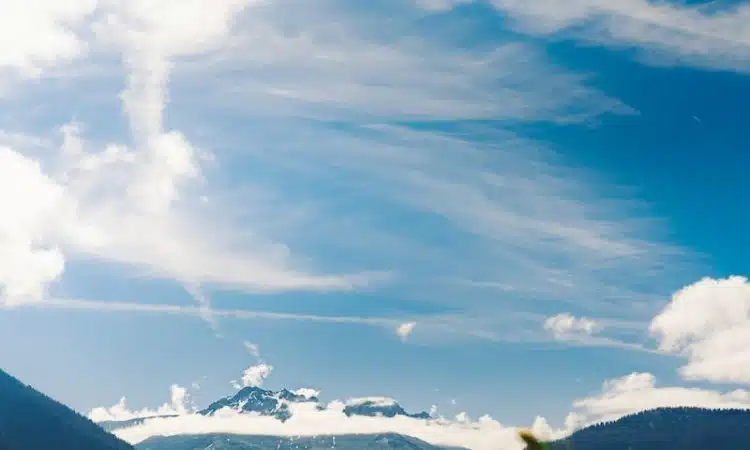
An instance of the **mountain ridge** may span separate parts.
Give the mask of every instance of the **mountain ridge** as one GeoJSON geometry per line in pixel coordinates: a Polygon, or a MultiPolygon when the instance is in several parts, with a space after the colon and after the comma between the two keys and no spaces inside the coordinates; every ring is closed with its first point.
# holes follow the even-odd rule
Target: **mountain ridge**
{"type": "MultiPolygon", "coordinates": [[[[411,436],[391,432],[294,437],[211,433],[150,437],[133,447],[107,432],[87,418],[0,370],[0,450],[132,450],[274,450],[321,450],[325,448],[344,450],[370,449],[375,450],[456,450],[457,447],[437,446],[411,436]]],[[[660,450],[666,449],[701,450],[708,448],[745,448],[750,441],[750,409],[719,409],[692,407],[662,407],[631,414],[618,419],[588,426],[563,439],[547,443],[547,449],[556,450],[660,450]]],[[[271,391],[255,387],[241,389],[234,394],[214,402],[200,414],[211,415],[224,408],[236,408],[241,412],[264,413],[282,421],[283,415],[277,416],[284,402],[307,402],[322,407],[317,397],[302,395],[289,390],[271,391]]],[[[345,406],[353,408],[348,415],[384,415],[388,417],[403,416],[421,418],[427,413],[409,414],[394,400],[382,396],[349,400],[345,406]]],[[[137,418],[112,423],[116,428],[138,424],[149,418],[137,418]]]]}
{"type": "MultiPolygon", "coordinates": [[[[278,391],[269,390],[254,386],[242,387],[236,393],[221,398],[211,403],[207,407],[197,411],[199,415],[211,416],[226,408],[241,413],[255,413],[260,415],[273,417],[283,422],[291,418],[292,413],[289,405],[297,403],[314,403],[318,410],[327,409],[317,396],[306,396],[284,388],[278,391]]],[[[358,399],[352,399],[344,405],[343,413],[348,416],[365,416],[372,417],[381,416],[390,418],[400,416],[426,420],[432,418],[428,412],[409,413],[393,399],[382,397],[365,397],[358,399]]],[[[168,415],[156,415],[149,417],[133,418],[121,421],[113,420],[99,422],[100,426],[109,431],[128,426],[136,425],[150,418],[159,418],[172,417],[168,415]]]]}
{"type": "Polygon", "coordinates": [[[595,424],[577,431],[565,438],[548,443],[551,450],[599,450],[603,448],[610,450],[660,450],[669,449],[692,450],[704,450],[708,448],[742,448],[750,446],[750,410],[740,409],[718,409],[694,407],[661,407],[628,415],[615,420],[595,424]]]}
{"type": "MultiPolygon", "coordinates": [[[[348,434],[291,437],[258,435],[239,435],[228,433],[210,433],[189,435],[155,436],[138,443],[135,447],[139,450],[232,450],[299,449],[318,450],[334,448],[342,450],[358,450],[362,449],[385,450],[466,450],[459,447],[447,447],[433,445],[412,436],[390,433],[348,434]]],[[[215,401],[194,413],[205,416],[219,415],[226,408],[241,414],[256,414],[273,418],[284,422],[292,417],[291,404],[312,403],[317,410],[324,410],[328,407],[322,403],[316,395],[305,395],[286,389],[275,391],[253,386],[248,386],[215,401]]],[[[341,412],[348,416],[385,417],[392,418],[398,416],[420,419],[429,419],[430,415],[425,412],[409,413],[393,399],[382,397],[365,397],[351,399],[344,404],[341,412]]],[[[99,422],[103,428],[113,431],[138,425],[149,419],[172,417],[168,415],[159,415],[125,420],[99,422]]]]}
{"type": "Polygon", "coordinates": [[[47,450],[53,448],[57,450],[133,450],[133,447],[109,433],[87,418],[33,388],[0,369],[0,450],[47,450]]]}

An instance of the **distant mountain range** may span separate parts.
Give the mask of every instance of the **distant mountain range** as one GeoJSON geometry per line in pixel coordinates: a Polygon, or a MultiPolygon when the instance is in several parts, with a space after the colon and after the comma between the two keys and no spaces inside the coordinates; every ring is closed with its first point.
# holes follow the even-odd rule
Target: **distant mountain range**
{"type": "MultiPolygon", "coordinates": [[[[615,421],[599,424],[582,429],[565,439],[550,443],[551,450],[693,450],[750,448],[750,410],[714,410],[684,407],[680,408],[660,408],[627,416],[615,421]]],[[[151,438],[136,446],[137,450],[230,450],[299,449],[318,450],[334,448],[342,450],[377,449],[410,449],[415,450],[444,449],[413,438],[394,434],[385,434],[362,436],[327,436],[303,438],[289,438],[211,434],[198,436],[183,436],[151,438]]],[[[392,412],[403,410],[373,400],[380,407],[392,412]]],[[[355,408],[356,411],[370,411],[366,409],[355,408]]],[[[361,401],[358,405],[368,404],[361,401]]]]}
{"type": "MultiPolygon", "coordinates": [[[[153,437],[136,445],[137,450],[224,450],[299,449],[327,449],[334,448],[342,450],[381,449],[444,450],[448,448],[435,446],[415,438],[392,433],[369,435],[348,435],[291,438],[287,437],[233,435],[229,434],[210,434],[186,436],[153,437]]],[[[257,387],[244,387],[234,394],[217,400],[197,413],[206,416],[213,416],[226,408],[241,413],[252,413],[273,417],[281,421],[287,421],[292,415],[290,405],[297,403],[308,403],[321,410],[327,407],[314,396],[306,396],[284,389],[278,391],[268,390],[257,387]]],[[[347,401],[342,412],[348,416],[376,416],[391,417],[402,416],[420,419],[429,419],[430,415],[425,412],[413,414],[408,412],[392,399],[380,397],[369,397],[347,401]]],[[[107,430],[112,431],[140,424],[149,418],[138,418],[122,421],[107,421],[98,424],[107,430]]]]}
{"type": "MultiPolygon", "coordinates": [[[[223,398],[213,403],[199,413],[205,415],[211,415],[223,408],[229,408],[243,412],[254,412],[264,415],[273,416],[283,421],[291,417],[289,405],[295,403],[315,403],[320,410],[325,408],[315,396],[304,396],[285,389],[278,391],[267,390],[257,387],[245,387],[232,396],[223,398]]],[[[405,416],[414,418],[427,419],[431,416],[425,412],[414,414],[408,413],[397,403],[391,399],[376,397],[370,397],[350,401],[345,407],[343,412],[348,416],[356,415],[365,416],[382,416],[386,417],[405,416]]]]}
{"type": "MultiPolygon", "coordinates": [[[[578,431],[568,438],[550,444],[551,450],[705,450],[709,448],[750,448],[750,410],[711,410],[696,408],[661,408],[624,417],[616,421],[594,425],[578,431]]],[[[197,436],[183,436],[150,438],[135,447],[140,450],[221,450],[299,449],[318,449],[329,448],[352,449],[434,449],[439,448],[410,437],[388,434],[361,436],[326,436],[311,438],[289,438],[212,434],[197,436]]],[[[220,399],[198,413],[204,415],[213,415],[223,408],[275,417],[283,422],[291,417],[290,404],[303,402],[314,403],[317,408],[325,408],[316,397],[303,396],[288,390],[273,391],[247,386],[231,396],[220,399]]],[[[397,402],[386,398],[373,397],[351,400],[346,405],[343,412],[349,416],[381,416],[388,417],[402,416],[429,420],[430,415],[424,412],[413,414],[407,412],[397,402]]],[[[112,430],[136,423],[129,421],[102,424],[112,430]]]]}
{"type": "MultiPolygon", "coordinates": [[[[317,409],[326,409],[316,396],[306,396],[284,389],[277,391],[268,390],[257,387],[244,387],[234,394],[220,399],[210,404],[207,408],[200,410],[198,414],[210,416],[225,408],[243,413],[255,413],[266,416],[272,416],[284,422],[291,417],[290,405],[296,403],[314,403],[317,409]]],[[[398,403],[391,399],[380,397],[367,397],[359,399],[350,400],[344,407],[343,412],[348,416],[378,416],[389,417],[402,416],[420,419],[430,419],[428,412],[408,413],[398,403]]],[[[111,421],[101,422],[99,425],[108,430],[113,431],[120,428],[136,425],[143,422],[144,418],[121,421],[111,421]]]]}
{"type": "MultiPolygon", "coordinates": [[[[551,450],[693,450],[750,448],[750,410],[713,410],[685,407],[681,408],[660,408],[624,417],[615,421],[587,427],[562,440],[550,443],[551,450]]],[[[0,450],[135,450],[132,446],[120,440],[89,420],[0,370],[0,450]]],[[[341,450],[408,450],[447,450],[415,438],[392,433],[307,437],[242,436],[229,434],[208,434],[149,438],[135,446],[137,450],[289,450],[295,449],[318,450],[335,448],[341,450]]],[[[235,394],[216,401],[199,413],[210,416],[225,408],[271,416],[283,421],[290,417],[289,403],[312,402],[319,408],[324,408],[315,397],[309,397],[286,390],[272,391],[252,387],[242,389],[235,394]]],[[[428,418],[427,413],[409,414],[393,400],[375,397],[350,401],[343,410],[347,415],[428,418]]],[[[136,425],[146,419],[132,420],[99,424],[110,430],[136,425]]]]}
{"type": "Polygon", "coordinates": [[[103,430],[89,419],[78,414],[69,408],[53,400],[0,370],[0,450],[133,450],[133,447],[103,430]]]}

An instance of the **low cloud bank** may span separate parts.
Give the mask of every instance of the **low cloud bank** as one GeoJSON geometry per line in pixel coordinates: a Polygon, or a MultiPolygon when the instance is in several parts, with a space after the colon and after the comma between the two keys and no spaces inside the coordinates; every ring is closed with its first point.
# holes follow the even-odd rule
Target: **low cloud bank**
{"type": "MultiPolygon", "coordinates": [[[[317,410],[314,404],[305,403],[290,405],[292,416],[288,421],[282,422],[271,417],[245,413],[225,409],[212,416],[203,416],[196,414],[187,414],[172,418],[151,418],[139,425],[114,431],[119,437],[133,444],[137,444],[152,436],[167,436],[191,434],[223,433],[245,435],[279,436],[288,437],[357,434],[372,434],[390,432],[416,437],[432,444],[463,447],[478,450],[487,450],[500,448],[509,450],[520,449],[524,447],[517,435],[518,428],[505,426],[488,416],[473,421],[464,414],[453,420],[444,419],[422,420],[401,416],[390,418],[381,417],[347,416],[343,413],[344,402],[333,402],[324,410],[317,410]]],[[[550,437],[562,436],[563,432],[559,430],[552,430],[543,419],[537,419],[532,429],[541,436],[550,437]]]]}
{"type": "MultiPolygon", "coordinates": [[[[214,433],[292,437],[352,434],[372,434],[392,432],[415,437],[435,445],[456,446],[475,450],[504,449],[511,450],[524,448],[517,436],[519,427],[505,425],[486,415],[474,420],[463,412],[451,419],[442,417],[428,420],[399,416],[391,418],[383,417],[348,416],[343,412],[346,405],[363,400],[332,401],[325,410],[319,410],[316,403],[288,403],[292,417],[284,423],[272,417],[226,409],[219,410],[214,416],[203,416],[187,409],[185,399],[189,397],[180,386],[172,386],[172,400],[155,410],[130,411],[125,406],[125,398],[110,408],[95,408],[88,414],[91,419],[98,422],[106,420],[127,420],[138,417],[149,417],[143,423],[114,431],[118,436],[134,445],[153,436],[165,436],[214,433]],[[153,416],[176,413],[177,417],[163,418],[153,416]]],[[[599,392],[574,401],[561,429],[552,428],[544,417],[537,417],[530,428],[536,434],[545,439],[563,438],[577,429],[595,423],[617,419],[626,415],[654,408],[674,406],[691,406],[718,409],[731,408],[750,409],[750,391],[739,389],[723,392],[707,389],[671,386],[659,387],[652,373],[633,373],[603,382],[599,392]]],[[[386,398],[376,398],[380,401],[394,401],[386,398]]]]}
{"type": "Polygon", "coordinates": [[[119,401],[114,405],[109,407],[98,407],[94,408],[88,413],[88,417],[94,422],[117,421],[125,421],[139,418],[159,416],[164,416],[185,415],[188,411],[187,404],[189,396],[188,397],[187,389],[175,384],[170,387],[170,401],[163,404],[159,407],[155,409],[146,408],[134,411],[128,408],[126,397],[121,397],[119,401]]]}

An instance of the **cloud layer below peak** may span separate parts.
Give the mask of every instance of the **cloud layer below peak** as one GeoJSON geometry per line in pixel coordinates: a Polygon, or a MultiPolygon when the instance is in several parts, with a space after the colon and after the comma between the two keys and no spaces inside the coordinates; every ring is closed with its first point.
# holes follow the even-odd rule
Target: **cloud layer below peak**
{"type": "MultiPolygon", "coordinates": [[[[398,433],[419,438],[435,445],[460,446],[476,450],[487,450],[496,448],[519,449],[523,448],[518,436],[519,427],[505,425],[487,415],[474,420],[463,412],[452,418],[441,417],[435,410],[432,419],[417,419],[405,416],[381,417],[348,416],[343,411],[346,405],[363,400],[332,401],[322,410],[314,403],[289,403],[291,418],[283,422],[272,417],[224,409],[211,416],[186,412],[183,403],[175,403],[173,393],[173,401],[157,410],[129,411],[124,406],[124,399],[111,408],[96,408],[88,414],[94,420],[126,420],[138,417],[151,417],[136,425],[116,430],[118,436],[134,444],[155,436],[193,435],[215,433],[246,435],[293,437],[302,436],[324,436],[354,434],[398,433]],[[161,414],[172,414],[181,409],[176,417],[153,417],[161,414]]],[[[595,423],[614,420],[629,414],[660,407],[690,406],[717,409],[750,408],[750,391],[738,390],[723,393],[707,389],[657,386],[654,375],[649,373],[633,373],[625,376],[605,381],[600,392],[574,401],[570,412],[565,419],[563,428],[554,429],[544,417],[537,417],[529,428],[544,440],[561,438],[584,426],[595,423]]],[[[376,398],[380,401],[393,400],[376,398]]]]}

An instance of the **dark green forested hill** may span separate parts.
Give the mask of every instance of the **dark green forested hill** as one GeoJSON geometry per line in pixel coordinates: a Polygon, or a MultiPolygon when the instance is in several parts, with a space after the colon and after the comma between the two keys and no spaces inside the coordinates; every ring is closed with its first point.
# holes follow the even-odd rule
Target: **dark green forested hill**
{"type": "Polygon", "coordinates": [[[624,417],[616,421],[596,425],[581,430],[566,439],[552,444],[552,450],[671,450],[750,449],[750,410],[712,410],[700,408],[680,408],[660,408],[624,417]]]}
{"type": "Polygon", "coordinates": [[[131,446],[108,433],[92,422],[64,405],[55,401],[0,370],[0,450],[134,450],[131,446]]]}

